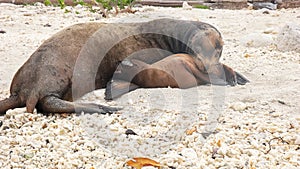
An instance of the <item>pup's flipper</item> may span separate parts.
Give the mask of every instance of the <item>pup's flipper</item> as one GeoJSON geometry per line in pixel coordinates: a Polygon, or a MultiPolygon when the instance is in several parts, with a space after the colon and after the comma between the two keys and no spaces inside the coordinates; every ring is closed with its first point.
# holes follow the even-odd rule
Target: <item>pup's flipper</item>
{"type": "Polygon", "coordinates": [[[140,87],[132,83],[126,81],[120,80],[110,80],[112,81],[108,82],[106,87],[105,94],[105,99],[108,100],[112,100],[125,94],[138,88],[140,87]]]}

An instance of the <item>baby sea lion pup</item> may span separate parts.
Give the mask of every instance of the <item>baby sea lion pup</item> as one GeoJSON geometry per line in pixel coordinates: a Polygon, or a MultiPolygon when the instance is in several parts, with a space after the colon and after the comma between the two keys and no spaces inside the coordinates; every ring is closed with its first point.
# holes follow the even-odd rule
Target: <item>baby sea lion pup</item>
{"type": "MultiPolygon", "coordinates": [[[[221,63],[222,68],[219,69],[210,74],[208,74],[201,60],[195,58],[190,55],[186,54],[174,54],[152,64],[148,64],[142,61],[135,59],[127,59],[121,62],[116,71],[111,82],[107,87],[105,94],[106,94],[105,98],[109,100],[113,99],[126,93],[134,90],[138,88],[157,88],[168,87],[185,89],[188,88],[206,84],[223,85],[233,85],[231,79],[237,77],[231,77],[239,73],[236,72],[235,72],[229,67],[221,63]]],[[[237,81],[242,85],[248,82],[241,80],[243,79],[247,79],[243,77],[242,79],[237,81]]],[[[238,76],[240,79],[242,76],[240,74],[238,76]]]]}

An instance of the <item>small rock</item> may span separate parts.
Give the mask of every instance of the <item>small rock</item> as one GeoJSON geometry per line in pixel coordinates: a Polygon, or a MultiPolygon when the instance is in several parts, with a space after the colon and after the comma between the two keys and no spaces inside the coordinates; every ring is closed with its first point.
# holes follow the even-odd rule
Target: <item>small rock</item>
{"type": "Polygon", "coordinates": [[[293,128],[300,128],[300,125],[297,120],[291,120],[290,123],[290,127],[293,128]]]}
{"type": "Polygon", "coordinates": [[[77,9],[82,9],[84,7],[82,5],[78,4],[75,6],[75,9],[79,10],[77,9]]]}
{"type": "Polygon", "coordinates": [[[245,97],[242,102],[244,102],[245,104],[245,102],[249,103],[253,103],[256,102],[256,98],[252,97],[245,97]]]}
{"type": "Polygon", "coordinates": [[[293,23],[289,23],[291,24],[286,24],[281,30],[278,35],[277,40],[277,48],[281,51],[287,52],[289,51],[293,51],[300,52],[300,25],[295,24],[293,23]]]}
{"type": "Polygon", "coordinates": [[[66,6],[65,9],[66,12],[72,12],[74,8],[71,6],[66,6]]]}
{"type": "Polygon", "coordinates": [[[7,130],[10,129],[8,126],[3,126],[3,130],[7,130]]]}
{"type": "Polygon", "coordinates": [[[277,8],[277,4],[275,4],[267,2],[257,2],[253,3],[253,9],[257,10],[258,9],[265,9],[263,8],[271,10],[276,10],[277,8]]]}
{"type": "Polygon", "coordinates": [[[34,154],[32,153],[27,153],[29,154],[24,154],[24,158],[27,159],[27,160],[32,158],[33,156],[34,158],[34,154]]]}
{"type": "Polygon", "coordinates": [[[192,10],[192,6],[190,6],[185,0],[182,5],[182,8],[186,10],[192,10]]]}
{"type": "Polygon", "coordinates": [[[193,150],[195,149],[189,148],[184,148],[181,152],[182,156],[186,157],[187,159],[196,160],[198,158],[197,153],[193,150]]]}
{"type": "Polygon", "coordinates": [[[136,8],[142,8],[144,6],[141,4],[134,4],[133,7],[136,8]]]}
{"type": "Polygon", "coordinates": [[[295,143],[296,145],[300,145],[300,135],[297,135],[296,138],[295,143]]]}
{"type": "Polygon", "coordinates": [[[243,56],[246,58],[249,58],[253,56],[247,53],[243,56]]]}
{"type": "Polygon", "coordinates": [[[36,2],[35,4],[34,2],[34,6],[43,7],[46,5],[40,2],[36,2]]]}
{"type": "Polygon", "coordinates": [[[241,102],[236,102],[234,103],[229,107],[236,111],[242,111],[246,109],[247,107],[247,105],[245,103],[241,102]]]}
{"type": "Polygon", "coordinates": [[[198,127],[194,126],[190,129],[186,130],[186,134],[188,135],[192,135],[193,133],[197,131],[197,128],[198,127]]]}
{"type": "Polygon", "coordinates": [[[275,28],[269,28],[265,30],[264,29],[263,33],[268,34],[277,34],[277,32],[273,29],[275,28]]]}
{"type": "Polygon", "coordinates": [[[2,34],[6,33],[6,31],[0,29],[0,33],[2,34]]]}
{"type": "Polygon", "coordinates": [[[24,13],[23,16],[33,16],[35,14],[33,13],[24,13]]]}
{"type": "Polygon", "coordinates": [[[128,104],[132,105],[134,103],[132,99],[129,99],[128,102],[128,104]]]}
{"type": "Polygon", "coordinates": [[[133,130],[129,129],[128,128],[125,132],[126,135],[137,135],[133,130]]]}
{"type": "Polygon", "coordinates": [[[14,154],[11,156],[11,161],[17,163],[19,162],[19,156],[14,154]]]}
{"type": "Polygon", "coordinates": [[[278,104],[279,103],[283,105],[287,105],[286,104],[284,101],[278,100],[278,104]]]}
{"type": "Polygon", "coordinates": [[[4,124],[2,123],[4,122],[0,121],[0,127],[4,124]]]}
{"type": "Polygon", "coordinates": [[[48,23],[42,26],[46,27],[51,27],[52,25],[48,23]]]}

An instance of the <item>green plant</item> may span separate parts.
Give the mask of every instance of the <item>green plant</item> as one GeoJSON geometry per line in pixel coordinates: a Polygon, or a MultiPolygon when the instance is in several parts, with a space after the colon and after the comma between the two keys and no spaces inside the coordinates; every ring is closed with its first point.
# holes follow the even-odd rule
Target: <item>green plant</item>
{"type": "Polygon", "coordinates": [[[83,6],[88,6],[88,4],[83,1],[85,0],[73,0],[73,3],[77,5],[78,4],[79,4],[83,6]]]}
{"type": "Polygon", "coordinates": [[[125,9],[125,6],[131,6],[134,1],[135,0],[97,0],[95,1],[101,4],[102,4],[103,8],[110,10],[115,7],[119,7],[121,9],[125,9]]]}
{"type": "Polygon", "coordinates": [[[64,0],[58,0],[59,5],[61,8],[61,9],[65,8],[66,5],[65,4],[64,0]]]}
{"type": "Polygon", "coordinates": [[[47,7],[48,6],[52,5],[51,1],[49,0],[45,0],[44,3],[47,7]]]}
{"type": "Polygon", "coordinates": [[[210,9],[210,7],[205,5],[195,5],[192,7],[196,8],[203,9],[210,9]]]}
{"type": "Polygon", "coordinates": [[[134,0],[120,0],[118,4],[118,5],[120,8],[121,9],[125,9],[125,6],[131,6],[134,2],[134,0]]]}
{"type": "MultiPolygon", "coordinates": [[[[135,0],[92,0],[93,3],[94,1],[94,5],[98,5],[100,8],[100,14],[101,12],[103,16],[106,17],[108,12],[110,12],[110,10],[115,9],[117,15],[120,12],[129,12],[133,13],[136,11],[131,10],[132,4],[133,4],[135,0]],[[122,11],[119,11],[120,10],[122,11]]],[[[93,9],[93,7],[91,3],[85,3],[84,0],[73,0],[73,2],[75,5],[80,4],[80,5],[88,7],[90,11],[94,13],[98,11],[95,9],[93,9]]],[[[65,2],[65,0],[57,0],[58,3],[58,7],[59,5],[61,9],[64,9],[66,7],[65,2]]],[[[45,5],[50,5],[52,4],[50,0],[44,0],[45,5]]],[[[65,13],[71,12],[69,10],[65,10],[65,13]]]]}
{"type": "Polygon", "coordinates": [[[70,13],[71,11],[67,9],[65,9],[64,13],[70,13]]]}

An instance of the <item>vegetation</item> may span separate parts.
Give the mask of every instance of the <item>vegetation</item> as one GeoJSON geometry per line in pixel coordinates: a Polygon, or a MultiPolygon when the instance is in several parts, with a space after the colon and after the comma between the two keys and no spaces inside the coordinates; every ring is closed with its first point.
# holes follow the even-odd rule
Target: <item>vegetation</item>
{"type": "Polygon", "coordinates": [[[121,9],[125,9],[125,6],[131,6],[131,4],[132,4],[134,0],[96,0],[96,2],[102,4],[102,5],[105,9],[109,9],[110,10],[115,7],[117,6],[118,7],[121,9]]]}
{"type": "Polygon", "coordinates": [[[52,5],[51,1],[49,0],[45,0],[44,3],[47,7],[48,6],[52,5]]]}
{"type": "Polygon", "coordinates": [[[210,9],[210,7],[205,5],[195,5],[192,7],[196,8],[203,9],[210,9]]]}
{"type": "MultiPolygon", "coordinates": [[[[133,4],[135,0],[93,0],[93,4],[89,3],[85,3],[84,0],[73,0],[73,3],[76,5],[80,4],[80,5],[88,7],[90,11],[94,13],[97,12],[101,13],[104,17],[107,17],[108,13],[112,11],[113,8],[116,14],[117,14],[121,12],[127,12],[132,13],[136,12],[131,9],[133,4]],[[93,8],[93,5],[97,6],[101,9],[99,10],[97,10],[93,8]]],[[[66,7],[65,0],[57,0],[58,4],[59,5],[61,9],[64,9],[66,7]]],[[[44,0],[44,4],[47,6],[52,5],[51,0],[44,0]]],[[[71,12],[67,10],[66,10],[65,12],[71,12]]]]}
{"type": "Polygon", "coordinates": [[[59,5],[61,8],[61,9],[65,8],[66,4],[65,6],[64,0],[58,0],[59,5]]]}
{"type": "Polygon", "coordinates": [[[135,0],[94,0],[95,4],[96,4],[100,7],[102,15],[105,17],[107,17],[107,14],[113,9],[115,10],[115,14],[122,12],[135,13],[133,12],[136,12],[131,9],[133,4],[135,0]]]}

